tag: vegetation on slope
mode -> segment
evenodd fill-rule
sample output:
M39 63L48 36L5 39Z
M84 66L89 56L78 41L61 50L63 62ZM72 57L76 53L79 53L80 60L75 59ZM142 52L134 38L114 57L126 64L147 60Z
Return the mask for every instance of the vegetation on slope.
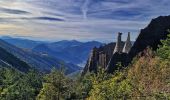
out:
M0 68L0 100L34 100L37 95L39 92L39 91L42 87L42 82L40 76L37 72L33 71L31 71L26 74L20 72L14 69L8 68Z
M162 43L163 45L158 49L156 53L149 49L146 49L140 56L136 57L132 64L127 68L120 71L118 71L108 80L106 80L97 84L94 84L96 82L93 82L93 86L92 90L90 92L90 97L87 98L90 100L101 100L122 99L135 99L133 100L140 99L147 99L152 100L159 99L165 100L170 99L170 77L169 79L170 73L170 34L167 40L163 40Z
M21 100L71 100L75 99L82 100L80 99L95 100L122 100L126 99L135 100L141 100L145 99L152 100L170 100L170 59L170 34L167 39L162 41L162 44L156 52L155 52L148 48L135 58L133 62L126 68L122 69L120 64L120 69L116 71L113 75L106 74L104 70L100 69L97 74L91 73L86 74L84 77L79 77L76 79L72 79L64 75L64 70L52 70L52 72L48 74L43 76L43 79L39 74L34 71L30 71L28 74L21 73L13 69L7 68L0 68L0 99L3 100L16 100L14 99Z
M0 61L2 61L8 64L9 67L9 65L14 67L19 70L23 72L28 72L31 68L28 64L23 61L21 61L21 60L10 53L8 52L4 49L0 47ZM0 64L1 66L1 62Z

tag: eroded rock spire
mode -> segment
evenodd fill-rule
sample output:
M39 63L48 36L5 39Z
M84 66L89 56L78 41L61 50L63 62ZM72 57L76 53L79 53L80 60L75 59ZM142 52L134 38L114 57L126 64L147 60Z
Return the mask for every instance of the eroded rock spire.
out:
M128 32L128 36L124 46L123 51L124 53L128 53L130 50L132 46L132 44L130 38L130 32Z
M121 37L122 33L119 32L118 35L116 45L113 53L117 53L115 52L121 53L122 52L121 41L122 43Z

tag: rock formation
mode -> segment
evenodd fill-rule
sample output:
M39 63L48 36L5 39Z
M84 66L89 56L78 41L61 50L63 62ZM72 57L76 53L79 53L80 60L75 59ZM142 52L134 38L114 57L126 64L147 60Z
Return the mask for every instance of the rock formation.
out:
M130 50L132 46L132 44L130 40L130 33L129 31L127 39L124 46L123 51L125 53L129 53Z
M130 49L132 45L131 44L130 37L130 33L128 33L128 36L126 42L123 42L121 39L121 37L122 33L118 33L117 41L116 43L112 43L102 46L98 48L95 47L92 51L89 59L88 60L86 65L83 71L83 74L89 71L90 72L94 72L96 73L98 68L101 67L107 70L109 71L107 72L111 72L115 68L117 68L112 66L116 66L117 62L126 62L124 61L127 57L126 56ZM124 63L123 65L125 65Z
M121 37L122 33L119 32L118 35L116 45L113 53L117 53L115 52L121 53L123 48L123 46L121 42L122 42Z
M161 40L166 39L168 33L167 30L170 29L170 16L160 16L160 17L153 19L152 20L148 26L146 28L142 29L136 41L130 51L128 55L130 59L129 63L139 52L141 52L148 47L150 47L154 50L156 50L157 49L159 44L161 44L160 41Z
M151 22L146 28L142 29L138 37L133 46L130 40L130 33L128 33L128 36L126 42L121 41L121 37L122 33L118 33L117 43L111 43L104 46L102 46L99 48L95 48L96 52L96 57L92 57L92 55L87 62L82 74L84 74L89 71L90 72L95 71L93 72L97 72L98 67L101 67L105 69L108 73L113 73L115 69L116 70L118 66L117 65L118 63L122 63L120 64L125 67L133 60L133 58L148 47L150 47L154 50L156 50L157 49L159 44L161 44L160 40L165 39L166 39L168 33L167 30L170 29L170 16L161 16L157 18L152 20Z

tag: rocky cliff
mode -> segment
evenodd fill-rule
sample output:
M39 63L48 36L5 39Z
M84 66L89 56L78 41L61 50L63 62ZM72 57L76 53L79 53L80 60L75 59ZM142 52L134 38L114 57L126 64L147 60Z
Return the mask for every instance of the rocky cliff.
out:
M82 73L83 74L84 74L89 71L89 72L93 72L92 71L96 73L98 68L97 69L98 65L104 65L101 67L106 67L109 61L109 59L111 59L113 52L114 49L116 45L116 43L109 43L109 44L102 46L101 46L98 48L94 47L92 51L91 52L90 56L86 64Z
M153 19L152 20L148 26L146 28L142 29L136 41L130 51L128 55L130 59L130 61L129 61L130 63L133 58L134 57L140 52L141 52L145 49L147 48L145 47L150 47L154 50L156 50L157 49L159 44L161 44L159 40L166 39L168 33L167 30L170 29L170 16L160 16L160 17Z
M122 61L123 56L125 58L124 56L121 55L128 55L125 53L123 53L123 49L125 45L126 47L126 42L121 41L121 34L123 33L118 33L118 41L116 42L111 43L101 46L98 48L95 47L91 52L90 56L87 62L82 74L85 74L87 72L92 72L97 73L97 71L100 67L101 68L108 70L109 73L112 69L113 70L111 66L115 66L113 65L118 63L116 62L125 62L123 61Z
M90 72L97 72L98 67L101 66L109 73L113 73L117 68L117 63L121 63L122 66L125 67L133 60L133 58L148 47L150 47L154 50L156 50L157 49L159 44L161 44L160 40L165 39L166 39L168 33L167 30L170 29L170 16L160 16L160 17L153 19L152 20L148 26L146 28L142 29L137 39L132 47L129 52L119 52L113 53L115 49L116 43L112 43L101 47L99 48L95 48L93 49L89 59L88 60L83 72L83 74L84 74L89 71ZM100 62L100 58L101 54L105 55L101 58L103 58ZM121 45L125 43L123 41ZM102 63L104 64L99 64Z

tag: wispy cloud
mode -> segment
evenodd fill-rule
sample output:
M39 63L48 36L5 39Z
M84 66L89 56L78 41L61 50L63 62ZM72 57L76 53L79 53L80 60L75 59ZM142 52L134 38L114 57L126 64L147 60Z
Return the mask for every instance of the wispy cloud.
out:
M149 22L153 18L162 15L169 15L170 4L169 0L161 0L161 2L158 0L2 0L0 3L0 13L1 11L0 20L0 24L1 22L0 28L6 28L0 32L1 35L11 35L11 34L19 36L27 37L33 37L41 39L52 40L73 39L77 39L85 41L90 40L96 40L108 42L110 41L114 41L116 32L132 32L133 36L132 38L135 39L138 35L140 29L145 27ZM16 27L7 27L9 24L13 26L18 26ZM124 38L126 37L125 33Z
M0 7L0 12L4 13L15 14L29 14L29 12L21 10L13 9L4 8Z
M87 19L88 7L88 6L90 2L89 0L85 0L85 1L82 7L82 11L84 19Z

